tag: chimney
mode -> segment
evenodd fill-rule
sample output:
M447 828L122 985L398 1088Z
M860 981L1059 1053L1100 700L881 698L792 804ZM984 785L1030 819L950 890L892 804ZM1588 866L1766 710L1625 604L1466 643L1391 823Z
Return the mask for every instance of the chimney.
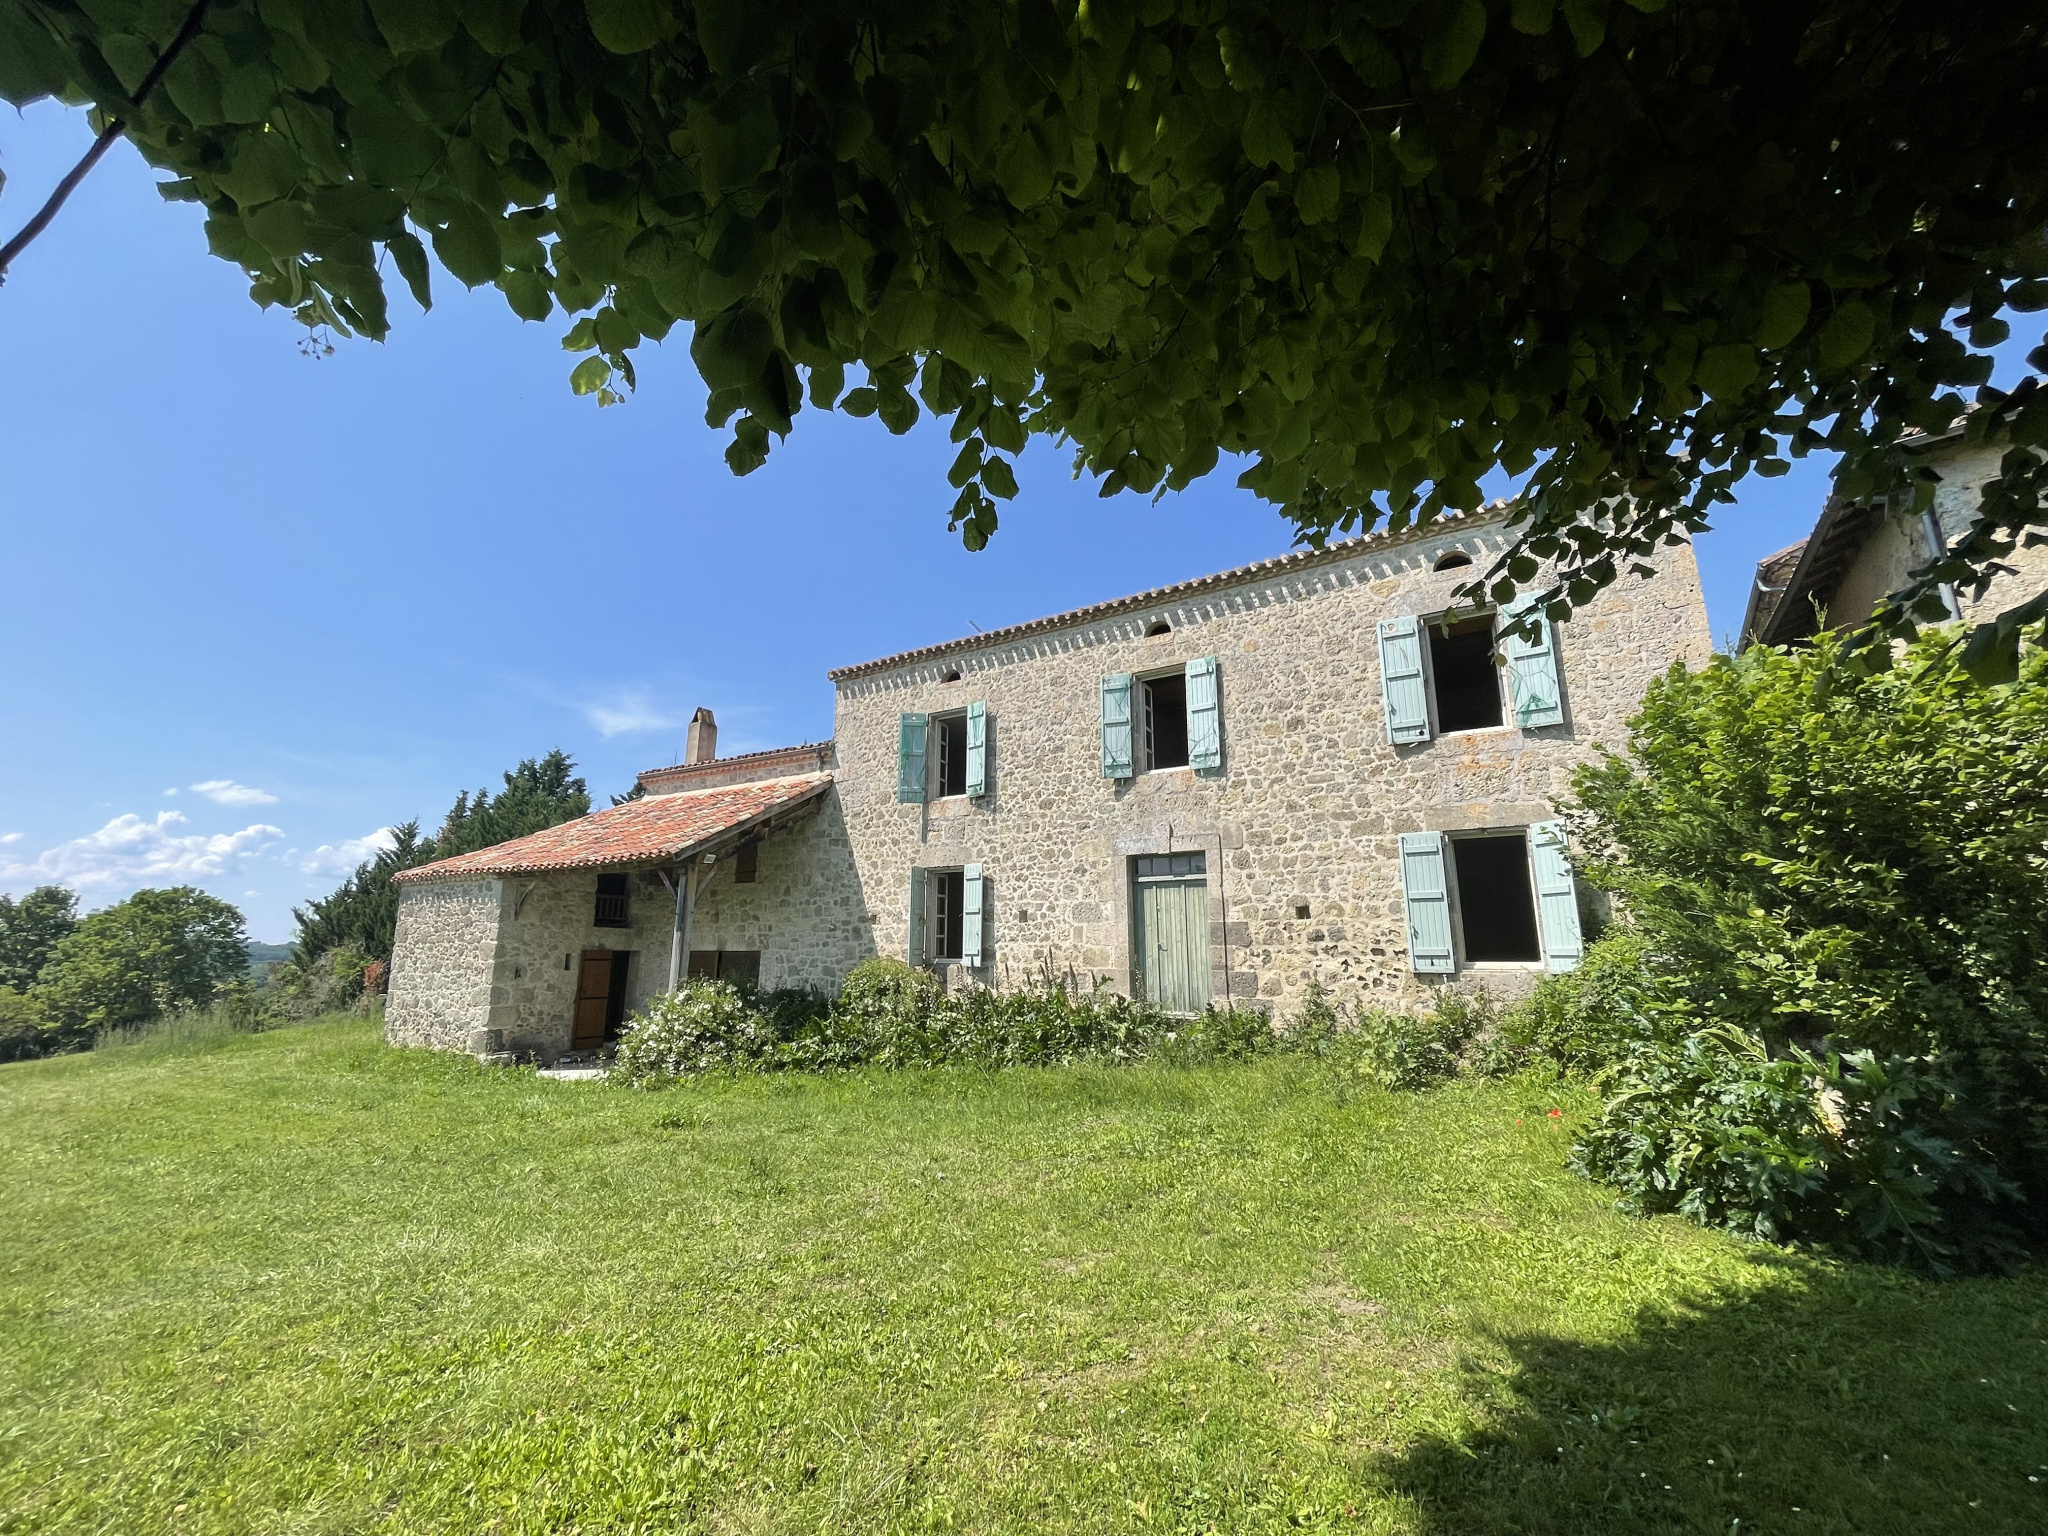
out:
M716 755L717 727L712 710L701 707L696 710L688 727L685 757L686 766L713 761Z

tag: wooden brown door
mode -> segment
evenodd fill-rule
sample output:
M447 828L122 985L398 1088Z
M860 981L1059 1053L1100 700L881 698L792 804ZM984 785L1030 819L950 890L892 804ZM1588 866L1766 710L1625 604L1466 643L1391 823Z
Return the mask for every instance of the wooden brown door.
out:
M605 1040L611 995L615 955L613 951L595 949L583 951L574 1014L571 1048L577 1050L594 1049Z

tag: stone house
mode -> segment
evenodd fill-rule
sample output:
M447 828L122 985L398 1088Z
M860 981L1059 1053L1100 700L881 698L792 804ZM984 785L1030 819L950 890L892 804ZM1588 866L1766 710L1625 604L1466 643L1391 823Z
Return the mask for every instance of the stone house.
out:
M2004 447L1965 441L1960 422L1946 433L1910 436L1904 446L1938 480L1932 510L1915 515L1892 503L1830 496L1809 536L1759 562L1743 621L1740 644L1795 645L1829 626L1864 621L1886 595L1905 586L1909 573L1961 539L1976 517L1984 484L1996 478ZM2003 563L2012 569L1996 575L1980 598L1945 588L1944 597L1951 619L1983 623L2048 588L2048 540L2019 546Z
M566 826L404 873L387 1019L392 1042L465 1049L480 1029L541 1058L599 1045L632 1010L686 972L833 991L860 959L886 953L939 969L950 985L1016 986L1039 974L1131 992L1183 1013L1214 1002L1291 1009L1313 982L1336 997L1409 1005L1445 983L1513 988L1577 962L1582 916L1556 811L1575 766L1625 738L1625 722L1649 679L1674 663L1704 664L1710 635L1690 545L1669 546L1652 577L1618 583L1567 621L1511 631L1516 613L1454 608L1453 592L1507 546L1506 507L1352 541L833 671L835 727L832 741L720 759L709 714L700 711L683 764L641 774L645 796Z

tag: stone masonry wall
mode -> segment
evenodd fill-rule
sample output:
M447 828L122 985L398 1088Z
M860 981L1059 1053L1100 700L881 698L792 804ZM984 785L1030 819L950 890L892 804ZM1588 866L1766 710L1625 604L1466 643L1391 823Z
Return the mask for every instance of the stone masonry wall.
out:
M498 880L440 882L402 887L386 1007L386 1039L393 1045L465 1050L472 1032L491 1023L503 890Z
M984 935L992 959L976 979L1013 986L1041 966L1130 987L1129 858L1143 853L1207 852L1214 995L1293 1008L1312 980L1340 997L1402 1002L1422 999L1429 984L1410 973L1396 839L1403 830L1523 827L1553 814L1576 764L1625 738L1625 723L1649 680L1676 660L1701 666L1712 648L1691 547L1664 550L1654 579L1625 578L1557 631L1566 718L1557 728L1476 730L1397 749L1386 742L1375 628L1384 617L1443 613L1457 584L1482 571L1508 540L1500 524L1459 525L1177 601L839 680L836 714L837 790L876 950L905 953L909 869L980 863L991 882ZM1100 777L1099 677L1113 672L1158 673L1205 655L1220 657L1224 770L1216 778L1170 769L1118 783ZM895 803L898 714L962 709L976 699L989 708L990 794L908 806ZM1517 988L1528 985L1529 967L1472 967L1460 975ZM1432 566L1454 547L1472 555L1473 566L1437 573ZM1171 633L1145 637L1163 619Z

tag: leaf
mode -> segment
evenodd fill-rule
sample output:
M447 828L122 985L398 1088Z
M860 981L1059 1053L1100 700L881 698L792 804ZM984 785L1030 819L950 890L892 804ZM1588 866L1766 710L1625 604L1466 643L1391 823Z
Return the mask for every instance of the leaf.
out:
M1011 465L1003 459L991 457L982 465L982 483L989 495L1002 499L1014 499L1020 491Z
M495 282L503 267L498 221L474 205L464 202L455 207L445 229L435 231L433 238L436 253L449 271L469 288Z
M1392 233L1394 220L1392 203L1384 194L1374 193L1366 199L1360 230L1356 242L1357 253L1368 261L1375 262L1379 260Z
M608 383L612 371L610 363L601 355L594 355L581 360L571 372L570 381L572 391L579 396L596 393Z
M1254 167L1277 166L1284 171L1291 171L1294 163L1294 144L1288 128L1282 121L1277 107L1268 95L1260 95L1253 98L1248 107L1241 137L1246 156Z
M1574 38L1579 57L1587 57L1599 48L1605 37L1608 0L1561 0L1567 24Z
M707 385L714 389L745 386L759 380L773 350L773 333L766 318L751 309L733 309L695 327L690 353Z
M431 310L430 269L425 248L415 235L408 231L389 237L385 243L397 267L423 312Z
M1334 165L1320 165L1304 169L1297 179L1294 191L1295 206L1303 223L1312 226L1326 221L1336 211L1341 194L1341 175Z
M1054 172L1051 157L1041 139L1042 129L1033 125L1024 131L1014 134L998 165L998 180L1010 202L1020 209L1030 207L1042 201L1052 191Z
M1845 368L1859 359L1868 351L1873 339L1875 318L1868 305L1853 300L1840 307L1822 328L1816 339L1819 358L1822 366L1831 370Z
M846 392L839 407L849 415L862 418L875 414L879 401L878 391L870 386L860 386Z
M553 300L545 273L536 270L520 269L503 273L497 282L514 312L523 320L533 322L546 320L552 312Z
M1811 294L1808 285L1802 281L1775 285L1766 296L1756 338L1758 346L1773 350L1789 345L1803 330L1811 308Z
M983 442L978 438L970 438L962 447L947 475L949 483L956 488L964 487L981 474L983 463Z
M809 369L809 396L813 405L824 410L831 410L844 388L844 367L840 362L812 364Z
M1515 30L1531 36L1546 36L1553 26L1555 5L1554 0L1513 0L1511 11L1511 25Z
M1745 343L1712 346L1702 354L1694 374L1698 386L1714 399L1729 399L1741 394L1758 376L1760 365L1755 347Z
M1468 72L1476 58L1486 30L1486 12L1481 0L1450 0L1443 25L1425 48L1424 61L1435 85L1441 89L1451 89Z
M593 34L604 48L616 54L628 55L647 51L675 36L679 25L671 7L662 0L586 0L586 10Z

